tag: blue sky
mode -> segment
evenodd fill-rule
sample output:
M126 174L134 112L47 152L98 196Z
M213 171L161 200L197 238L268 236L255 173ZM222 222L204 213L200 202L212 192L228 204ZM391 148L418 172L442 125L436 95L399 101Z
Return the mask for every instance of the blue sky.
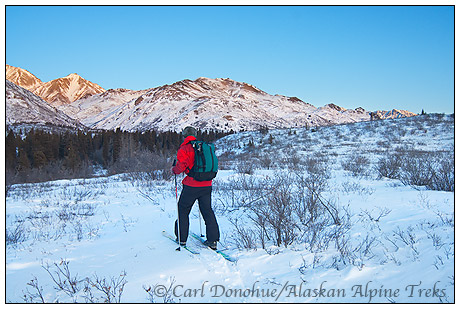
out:
M195 79L202 76L212 78L229 78L254 85L268 93L295 96L318 107L332 102L346 108L362 107L369 110L399 108L419 113L423 109L428 112L454 113L454 6L266 6L71 6L6 6L6 64L26 69L45 82L74 72L106 89L114 88L145 89L172 83L184 79Z

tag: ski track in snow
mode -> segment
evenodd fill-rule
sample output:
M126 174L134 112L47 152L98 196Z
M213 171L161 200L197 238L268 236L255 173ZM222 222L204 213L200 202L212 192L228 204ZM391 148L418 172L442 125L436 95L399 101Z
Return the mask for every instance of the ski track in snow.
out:
M453 286L454 244L453 226L439 224L443 216L453 219L454 193L414 189L395 180L353 177L340 168L340 160L358 149L373 149L386 132L382 126L375 137L365 131L353 132L366 124L343 126L343 134L359 136L357 141L335 138L336 127L320 129L320 139L314 140L314 149L302 149L302 142L307 133L298 128L296 134L287 134L287 130L269 130L280 147L299 145L299 153L306 156L321 150L335 153L327 197L336 197L342 205L349 205L352 215L351 242L356 245L367 236L377 237L379 245L374 248L374 258L363 257L362 264L331 266L338 252L332 246L320 252L309 252L302 243L287 247L239 251L231 242L233 227L224 213L216 212L222 236L220 247L229 247L225 252L238 259L234 264L202 246L190 236L187 244L198 251L200 255L193 255L185 250L175 251L176 245L161 235L162 229L173 235L173 224L176 217L174 181L157 181L146 184L130 180L126 174L90 179L61 180L41 184L15 185L11 188L6 199L6 228L11 230L20 220L26 220L28 239L16 246L6 246L6 302L22 302L26 290L33 291L27 284L36 276L47 302L73 302L73 298L55 290L53 282L42 266L66 260L73 275L83 278L95 276L109 278L119 276L123 270L127 273L122 302L145 303L149 301L145 288L160 285L176 287L173 301L186 303L249 302L328 302L332 303L401 302L454 302ZM443 131L433 128L433 132L405 135L399 142L416 144L422 149L447 149L453 145L453 130ZM236 144L244 145L251 139L257 143L264 138L259 132L247 132L228 136L216 143L221 154L232 147L235 154L244 153L244 147L237 148ZM402 232L412 228L416 239L417 256L410 248L397 241L398 247L392 245L385 237L395 242L394 233L399 227ZM62 209L89 210L92 206L95 214L76 221L69 220L65 226L56 214ZM375 215L383 207L392 211L377 224L363 219L363 209ZM399 294L381 297L364 292L366 287L370 289L399 289ZM231 180L237 173L233 170L220 170L214 187ZM422 227L435 223L432 230L442 241L442 246L437 249ZM298 289L324 291L330 295L306 295L295 297L292 286ZM191 231L200 232L196 204L190 216ZM356 183L364 190L347 192L342 189L344 183ZM276 292L270 297L258 295L246 296L237 293L254 291ZM437 288L444 291L445 297L425 296L427 290ZM269 170L257 170L253 176L262 178L274 173ZM220 194L216 189L213 201L215 208ZM84 301L81 290L77 296L79 302ZM346 295L336 298L342 288ZM163 298L156 297L155 302L163 302Z

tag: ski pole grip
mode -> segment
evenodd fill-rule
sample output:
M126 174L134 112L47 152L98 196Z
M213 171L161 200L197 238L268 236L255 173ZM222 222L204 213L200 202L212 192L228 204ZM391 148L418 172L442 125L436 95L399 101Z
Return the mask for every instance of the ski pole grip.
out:
M176 166L176 159L174 159L173 164L173 166Z

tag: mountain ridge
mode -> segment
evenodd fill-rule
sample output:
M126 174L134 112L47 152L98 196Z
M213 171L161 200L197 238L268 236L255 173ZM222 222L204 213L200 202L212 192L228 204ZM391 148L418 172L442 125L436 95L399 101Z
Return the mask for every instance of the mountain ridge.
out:
M114 89L105 90L98 85L86 80L74 72L65 77L42 83L31 88L33 92L41 97L51 105L90 128L111 130L142 131L153 129L164 131L170 130L179 131L184 127L190 125L203 130L238 131L256 130L262 127L273 129L277 128L321 126L371 120L371 113L375 119L400 118L414 116L411 112L394 109L390 111L368 111L361 107L354 109L346 109L332 103L318 108L297 98L280 95L272 95L250 84L226 78L213 78L200 77L195 80L186 79L170 84L144 90ZM20 72L10 76L21 82L20 76L31 78L28 71L21 69L26 72Z
M82 98L96 94L106 92L103 88L98 85L87 80L75 73L71 73L65 77L60 78L44 83L41 85L34 89L34 93L38 95L51 104L51 105L56 106L68 104Z
M68 127L82 129L86 128L78 121L72 118L50 105L41 98L30 91L17 85L6 79L5 89L6 97L6 126L25 124L50 125L62 127Z
M41 81L40 79L28 71L22 68L6 65L6 79L25 89L26 89L37 95L54 107L71 103L79 99L99 93L106 92L103 88L97 84L87 80L75 73L68 74L67 76L59 78L46 82Z
M23 88L31 91L43 83L40 79L28 71L24 69L7 65L6 66L6 79Z
M139 97L117 107L96 123L82 122L91 127L112 130L118 128L122 130L132 131L167 128L178 131L185 126L190 125L203 130L216 129L226 131L235 131L255 130L265 126L270 129L279 128L311 126L321 126L370 120L370 112L360 107L353 109L347 109L331 104L318 108L295 97L289 97L281 95L271 95L249 84L232 80L227 78L219 78L213 79L201 77L193 81L188 79L151 89ZM394 110L390 113L381 113L381 119L416 115L408 111L403 115Z

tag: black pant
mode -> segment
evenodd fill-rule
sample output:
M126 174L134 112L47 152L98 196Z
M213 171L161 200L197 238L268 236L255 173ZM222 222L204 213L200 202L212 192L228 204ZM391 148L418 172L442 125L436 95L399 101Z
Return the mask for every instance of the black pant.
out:
M219 241L219 227L214 213L211 207L211 194L212 188L211 186L205 187L193 187L184 185L178 202L180 229L180 241L184 242L187 240L189 232L189 215L195 201L198 200L199 208L206 226L206 236L208 241ZM177 238L177 219L175 225L175 234Z

